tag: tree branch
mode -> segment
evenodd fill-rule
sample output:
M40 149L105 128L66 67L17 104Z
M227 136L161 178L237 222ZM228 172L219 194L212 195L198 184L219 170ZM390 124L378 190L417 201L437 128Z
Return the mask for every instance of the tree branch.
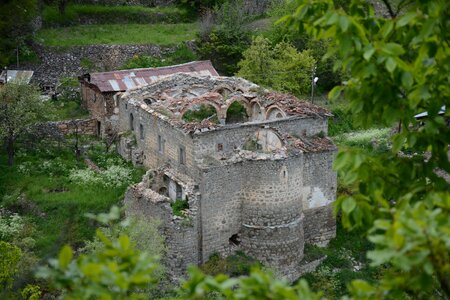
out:
M394 12L389 2L389 0L382 0L382 1L385 5L388 10L390 15L392 19L396 17L397 16Z

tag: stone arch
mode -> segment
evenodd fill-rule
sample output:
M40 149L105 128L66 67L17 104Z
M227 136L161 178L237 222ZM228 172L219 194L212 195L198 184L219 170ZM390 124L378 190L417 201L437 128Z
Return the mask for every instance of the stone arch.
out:
M222 85L214 89L213 92L219 93L224 99L228 98L229 95L233 92L232 88L231 88L227 86Z
M265 115L263 107L260 105L258 101L254 101L252 102L251 103L251 121L262 121L265 119Z
M254 135L249 138L243 146L243 150L258 151L269 152L280 149L285 145L279 133L272 129L268 128L261 128L254 133Z
M250 106L248 102L245 98L239 97L234 97L226 102L225 114L226 120L226 124L240 123L244 123L248 121L251 117L252 112Z
M190 104L186 107L180 112L180 118L188 122L195 121L199 122L205 119L208 119L213 122L218 123L219 114L220 110L215 104L209 101L203 101L201 102L194 102Z
M286 116L285 112L277 106L272 106L267 109L266 118L268 120L274 120L279 119L287 117Z

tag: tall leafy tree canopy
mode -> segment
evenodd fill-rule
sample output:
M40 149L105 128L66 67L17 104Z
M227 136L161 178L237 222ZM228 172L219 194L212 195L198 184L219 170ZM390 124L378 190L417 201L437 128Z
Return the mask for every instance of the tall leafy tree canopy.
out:
M36 88L30 85L25 85L9 83L3 86L0 86L0 140L4 140L7 149L9 166L14 163L15 143L20 136L25 133L30 125L43 118L44 105L40 98L40 93Z
M37 4L36 0L4 0L0 2L0 65L1 67L9 64L14 61L15 54L15 49L23 43L30 32L30 23L36 15L37 9Z
M342 211L343 224L348 228L369 226L369 238L378 248L368 254L374 265L389 264L388 272L377 288L361 283L355 285L355 290L366 290L379 296L384 295L395 297L397 293L405 291L418 295L429 293L436 288L448 296L450 292L450 203L449 184L440 174L450 172L448 153L450 134L448 123L450 98L450 34L448 30L450 2L446 1L402 1L402 7L393 8L388 1L384 1L390 17L378 16L368 1L352 0L347 11L336 9L332 0L299 1L297 11L282 20L295 30L308 33L319 39L334 38L335 46L328 49L328 56L336 54L342 59L334 68L341 68L350 75L350 80L330 91L330 97L334 98L343 92L350 105L355 121L361 126L371 126L377 121L389 127L398 121L402 131L392 136L392 147L389 152L375 155L352 149L341 149L334 165L343 175L344 182L358 187L358 191L352 196L341 197L337 202L336 209ZM424 126L420 126L413 115L425 111L429 112ZM443 106L448 107L444 115L438 113Z

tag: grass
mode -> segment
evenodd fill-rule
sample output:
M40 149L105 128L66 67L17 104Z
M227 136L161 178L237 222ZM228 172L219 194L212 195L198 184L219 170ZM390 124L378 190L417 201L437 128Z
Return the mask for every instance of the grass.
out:
M64 99L60 100L50 100L46 102L47 110L51 112L49 119L53 121L57 121L75 119L84 119L89 117L88 111L84 109L80 106L80 100L67 100Z
M158 57L142 55L136 55L125 63L121 68L122 69L147 68L152 67L159 67L168 66L190 62L194 61L198 59L197 55L185 44L180 44L173 52L165 53L162 57Z
M120 24L98 25L83 25L61 28L50 28L44 29L38 32L36 37L37 41L42 43L47 46L61 46L63 47L81 45L100 44L155 44L165 46L175 45L185 41L194 39L198 30L198 23L180 23L178 24Z
M118 203L122 198L128 184L116 187L107 187L100 185L89 185L83 184L69 180L68 173L73 169L86 169L84 162L76 160L71 147L74 141L68 141L65 145L59 147L50 143L43 143L39 145L33 145L25 151L18 151L15 164L12 168L6 165L7 158L2 148L0 155L0 205L18 213L28 219L35 228L32 238L37 242L33 250L39 257L54 256L63 244L70 244L76 249L94 236L95 224L84 216L87 212L96 213L108 211L111 206ZM115 153L106 153L99 142L95 142L89 153L90 158L100 166L105 166L105 162L124 165L132 171L132 181L136 182L142 177L143 171L126 164ZM92 144L91 140L85 140L85 144Z
M77 25L84 21L93 24L132 23L174 23L191 21L192 17L186 9L173 6L157 7L129 6L114 6L92 5L69 4L66 9L64 14L61 15L55 6L46 6L43 11L43 23L45 27L53 27Z

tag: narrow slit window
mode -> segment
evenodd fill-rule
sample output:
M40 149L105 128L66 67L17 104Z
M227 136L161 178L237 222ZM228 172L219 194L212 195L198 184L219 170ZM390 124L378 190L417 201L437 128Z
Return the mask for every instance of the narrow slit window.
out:
M134 131L134 118L133 114L130 113L129 122L130 120L130 130L133 131Z
M158 152L161 154L165 153L164 152L164 138L163 140L162 136L158 135Z
M140 139L143 140L144 140L144 128L142 124L140 124L139 129L140 135Z
M186 157L185 148L182 146L180 146L179 151L179 163L183 165L186 163Z

